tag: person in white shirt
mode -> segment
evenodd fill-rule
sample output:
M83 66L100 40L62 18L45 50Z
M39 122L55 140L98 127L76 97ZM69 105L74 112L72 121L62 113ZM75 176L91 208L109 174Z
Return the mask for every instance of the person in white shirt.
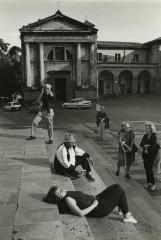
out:
M78 170L77 172L76 168L79 164L80 165L85 173L86 178L90 181L94 181L95 179L90 175L91 169L90 164L93 164L93 160L91 159L89 154L82 149L75 145L76 140L75 139L73 135L69 133L66 133L65 135L64 142L57 148L54 160L54 167L57 173L68 176L72 178L78 178L82 175L81 174Z

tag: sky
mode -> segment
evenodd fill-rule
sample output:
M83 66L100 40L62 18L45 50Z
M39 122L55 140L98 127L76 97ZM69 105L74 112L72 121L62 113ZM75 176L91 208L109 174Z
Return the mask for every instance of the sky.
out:
M152 0L139 0L135 1L131 0L111 0L77 0L67 1L69 0L0 0L0 38L12 45L21 46L19 29L23 26L52 15L58 10L58 1L59 1L59 9L63 14L79 21L84 22L86 19L94 24L98 30L98 40L103 41L115 41L138 42L142 43L161 37L161 0L154 1Z

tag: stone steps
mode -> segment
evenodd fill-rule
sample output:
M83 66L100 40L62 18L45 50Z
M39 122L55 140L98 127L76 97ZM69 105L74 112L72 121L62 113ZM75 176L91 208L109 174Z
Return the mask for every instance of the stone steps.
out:
M64 239L67 240L73 240L77 239L84 240L94 240L91 232L86 219L85 217L73 216L75 215L73 215L64 214L59 216L61 220L62 224L62 230L64 235ZM73 190L75 189L73 185L74 184L74 180L72 183L71 179L57 174L53 171L52 177L52 181L53 185L58 185L58 186L68 190ZM55 131L55 139L54 143L52 147L48 146L47 145L48 154L50 157L50 166L52 166L54 162L53 159L54 159L55 151L59 145L63 142L64 138L64 132L57 130L59 131Z
M26 144L24 154L20 185L19 190L17 210L16 209L13 237L14 240L21 239L48 239L46 240L57 239L64 240L62 229L62 225L58 210L56 206L47 204L42 201L43 195L44 197L52 184L51 172L49 167L48 160L44 141L43 130L38 128L38 133L39 137L35 140L31 141L26 141Z

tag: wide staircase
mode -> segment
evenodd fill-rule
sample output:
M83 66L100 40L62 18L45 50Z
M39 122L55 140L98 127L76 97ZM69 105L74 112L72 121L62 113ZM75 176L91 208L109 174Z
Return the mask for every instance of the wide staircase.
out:
M0 240L98 240L161 240L161 228L160 189L152 194L143 189L143 185L145 178L144 174L140 161L140 155L137 155L137 159L133 167L132 180L125 179L123 169L120 177L114 175L116 169L117 151L117 144L115 139L110 133L105 141L96 139L92 129L82 124L74 126L68 125L64 128L60 127L55 130L55 137L53 145L45 144L46 137L46 131L40 128L38 130L38 136L36 140L28 142L25 138L29 135L29 129L10 130L0 133L0 138L2 145L1 152L0 173L0 210L1 214L0 219ZM121 217L117 215L115 211L105 218L98 219L59 214L57 205L44 203L42 199L52 185L58 185L68 190L80 190L95 195L113 183L119 183L127 193L130 210L139 222L135 225L122 223ZM95 182L90 182L83 176L79 179L73 180L57 174L53 172L53 160L56 149L63 140L65 131L69 131L73 133L77 140L78 145L90 153L94 161L94 165L92 168L92 173L95 178Z

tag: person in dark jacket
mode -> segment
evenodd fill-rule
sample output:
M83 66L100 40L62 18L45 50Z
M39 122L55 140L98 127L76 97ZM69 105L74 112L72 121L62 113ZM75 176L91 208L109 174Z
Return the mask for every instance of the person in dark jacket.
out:
M108 118L103 105L102 107L101 105L100 110L97 114L96 119L96 124L98 128L100 124L100 121L103 121L105 128L105 129L109 129L109 118Z
M143 149L142 154L143 161L145 170L147 183L146 183L144 187L147 188L148 188L152 191L154 191L156 190L154 174L153 173L153 166L158 149L157 148L158 144L157 143L157 139L156 132L154 124L150 123L146 123L145 126L146 133L142 138L140 145L142 148Z
M46 84L42 89L42 91L38 98L36 102L39 104L40 108L40 110L33 120L32 122L31 135L27 140L32 140L36 139L36 129L38 125L42 120L43 119L45 119L47 127L49 139L49 142L47 143L52 144L53 142L53 120L54 114L53 107L54 95L51 90L51 86L50 84Z
M122 124L121 122L120 128L118 131L118 140L119 146L118 151L118 155L117 170L115 174L117 176L119 176L120 172L120 167L123 165L125 165L126 170L125 174L126 178L131 179L131 178L130 174L129 174L132 163L135 161L135 153L137 150L134 140L135 137L134 132L130 127L129 123L127 123L123 122Z
M91 173L91 168L90 164L93 164L93 160L91 158L89 154L82 149L78 147L75 143L76 141L73 135L69 133L66 133L64 138L64 142L57 148L54 160L54 167L56 171L57 172L63 175L70 176L68 177L75 178L80 177L81 175L76 169L77 166L80 165L85 173L85 177L89 180L87 181L94 181L95 179L91 176L90 171Z
M95 218L99 218L104 217L108 215L112 212L115 207L118 207L122 212L123 222L126 223L137 223L137 221L132 215L129 211L128 207L127 198L125 193L121 186L117 184L113 184L100 193L95 196L83 193L84 192L78 191L67 191L62 189L57 186L55 186L51 187L47 194L42 200L48 203L56 203L58 204L59 212L62 214L70 214L72 213L79 216L85 216Z

